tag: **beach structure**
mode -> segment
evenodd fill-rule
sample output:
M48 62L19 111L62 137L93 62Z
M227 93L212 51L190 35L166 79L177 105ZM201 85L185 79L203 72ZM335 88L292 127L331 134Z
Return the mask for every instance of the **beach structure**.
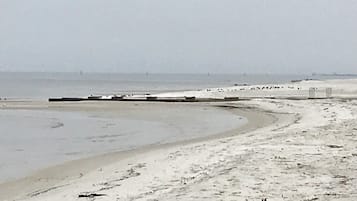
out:
M316 88L312 87L310 87L309 90L309 98L311 99L316 97Z
M332 96L332 88L326 88L326 98L331 98Z
M323 98L331 98L332 96L332 89L331 87L325 88L320 89L315 87L310 87L309 90L309 97L307 98L311 99L320 98L320 99Z

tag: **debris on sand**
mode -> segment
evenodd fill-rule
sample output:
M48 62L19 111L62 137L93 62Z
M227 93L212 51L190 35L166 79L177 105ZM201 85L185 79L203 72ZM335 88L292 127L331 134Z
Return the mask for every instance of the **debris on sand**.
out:
M87 194L80 194L79 193L78 198L90 198L99 197L106 196L106 194L100 194L94 193L91 193Z

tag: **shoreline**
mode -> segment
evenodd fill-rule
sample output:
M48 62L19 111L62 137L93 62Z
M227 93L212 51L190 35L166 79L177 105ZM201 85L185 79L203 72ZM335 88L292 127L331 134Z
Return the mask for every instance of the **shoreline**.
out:
M239 117L226 110L202 105L182 104L114 103L95 102L91 103L61 103L57 104L38 102L30 103L26 102L8 103L3 111L1 107L0 119L1 123L0 128L4 131L0 137L1 157L0 168L0 183L23 177L38 169L60 164L64 162L106 153L134 149L145 145L178 141L220 133L240 126L246 122L245 117ZM20 126L15 122L21 122Z
M79 178L88 173L96 169L124 159L145 153L179 146L192 144L200 142L205 142L217 139L221 139L249 132L274 123L278 121L277 114L273 114L267 111L262 111L261 109L252 107L248 108L233 106L229 105L229 103L219 104L209 104L200 104L210 107L217 107L224 110L228 110L236 115L242 116L248 119L247 123L235 129L225 132L208 136L202 137L170 143L144 146L137 149L103 154L86 158L70 161L44 169L39 170L29 176L13 181L11 181L0 184L0 199L5 199L14 198L13 195L23 195L21 197L28 195L39 189L47 188L50 186L54 186L64 180Z

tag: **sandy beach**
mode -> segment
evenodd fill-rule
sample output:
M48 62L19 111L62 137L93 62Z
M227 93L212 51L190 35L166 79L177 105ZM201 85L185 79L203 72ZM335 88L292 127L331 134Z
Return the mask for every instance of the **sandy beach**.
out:
M357 201L357 0L344 1L334 0L275 0L177 1L157 0L153 1L45 0L0 0L0 201Z
M274 99L258 98L242 101L218 103L206 103L205 107L217 107L231 111L248 119L248 124L225 132L196 139L139 148L131 151L110 153L88 158L76 160L42 170L26 178L0 185L0 200L102 200L245 200L357 200L357 121L356 79L344 81L312 82L297 83L289 92L297 91L299 87L304 87L304 92L312 87L332 87L335 92L334 97L329 99L305 99L293 100L281 98ZM240 87L224 89L212 89L204 92L180 92L177 96L184 94L207 96L223 96ZM281 90L268 90L267 94L281 96ZM101 110L103 105L96 109Z

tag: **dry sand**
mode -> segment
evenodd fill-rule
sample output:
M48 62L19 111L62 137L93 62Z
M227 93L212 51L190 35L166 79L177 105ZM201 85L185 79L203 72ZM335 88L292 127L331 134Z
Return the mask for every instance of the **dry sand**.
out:
M280 84L272 84L245 86L238 86L219 88L211 88L193 91L173 92L164 93L156 94L156 96L161 97L173 97L194 96L198 98L220 98L229 97L252 98L272 97L279 98L307 98L310 96L309 92L310 88L315 88L316 92L314 97L326 97L326 88L332 88L332 93L333 97L356 98L357 96L357 79L346 79L344 80L328 80L324 81L316 80L311 80L292 83Z
M44 171L30 178L0 187L1 199L5 200L15 194L19 195L17 200L49 200L53 201L72 200L204 200L338 200L357 200L357 100L336 98L334 99L308 100L282 100L258 99L247 101L224 103L228 107L255 108L248 118L252 123L257 122L261 125L255 129L237 130L219 137L215 137L138 150L128 153L110 154L95 158L69 163L51 170ZM262 125L258 114L275 116ZM28 185L33 182L34 187L18 188ZM257 115L253 115L254 111L260 111ZM72 172L64 177L66 171ZM87 166L92 166L86 172ZM352 96L354 91L349 91ZM74 170L84 171L79 173Z

